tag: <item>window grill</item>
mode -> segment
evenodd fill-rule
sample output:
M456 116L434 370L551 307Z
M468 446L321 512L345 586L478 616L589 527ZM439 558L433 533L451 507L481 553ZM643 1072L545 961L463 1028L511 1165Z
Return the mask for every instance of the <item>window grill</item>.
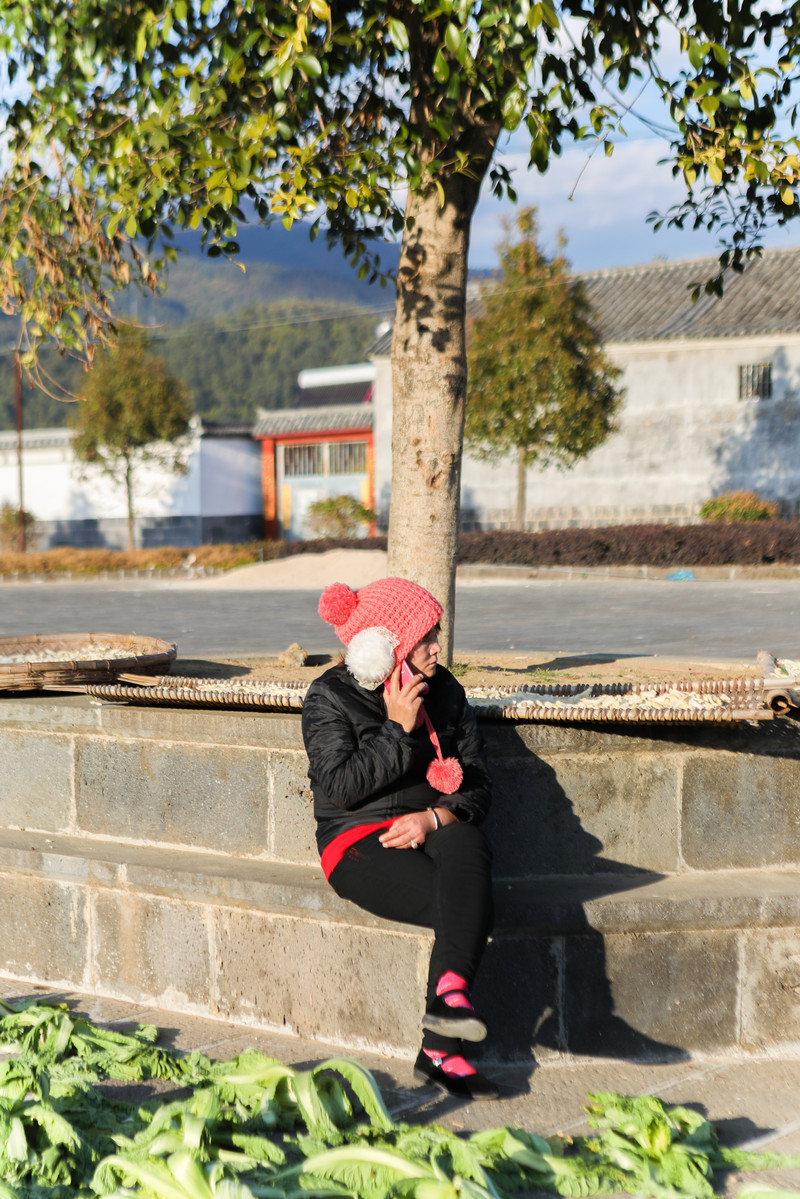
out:
M331 443L329 447L329 473L333 475L366 473L367 468L366 453L366 442L362 441Z
M321 475L325 474L323 444L307 444L284 446L284 477L290 477Z
M755 400L772 398L772 362L757 364L743 365L739 366L739 399L744 400Z
M284 446L283 477L365 474L367 470L367 446L365 441L314 443Z

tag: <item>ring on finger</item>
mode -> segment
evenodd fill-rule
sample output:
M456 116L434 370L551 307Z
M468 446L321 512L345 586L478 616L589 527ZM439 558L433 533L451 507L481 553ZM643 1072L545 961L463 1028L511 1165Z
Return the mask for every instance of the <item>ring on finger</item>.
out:
M419 843L415 840L410 841L410 847L415 850L419 847Z

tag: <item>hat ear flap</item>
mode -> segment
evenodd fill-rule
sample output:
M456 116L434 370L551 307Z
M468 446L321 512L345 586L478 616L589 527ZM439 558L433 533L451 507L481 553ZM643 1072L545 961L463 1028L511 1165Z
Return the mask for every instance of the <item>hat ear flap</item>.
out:
M395 648L398 639L385 627L372 627L363 630L352 637L345 653L345 663L349 671L360 685L368 689L373 689L386 681L395 666Z

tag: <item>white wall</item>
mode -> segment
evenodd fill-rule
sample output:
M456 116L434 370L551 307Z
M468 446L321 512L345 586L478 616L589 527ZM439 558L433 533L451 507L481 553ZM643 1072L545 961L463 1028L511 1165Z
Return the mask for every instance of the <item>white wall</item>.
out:
M205 516L238 515L249 513L263 513L261 449L260 443L247 439L203 438L200 444L200 490L198 511Z
M141 520L152 520L255 515L263 513L260 445L250 439L202 437L196 427L190 435L185 457L189 468L184 474L173 474L153 461L137 467L134 500L135 515ZM86 521L103 522L127 520L126 490L95 467L82 467L72 455L69 430L27 430L23 435L23 505L37 521L49 524ZM0 504L18 505L18 479L16 434L3 432L0 436Z
M800 335L789 336L607 345L605 350L623 372L619 383L626 393L618 418L619 430L591 455L570 470L530 468L527 475L527 513L530 524L597 523L631 520L691 518L705 499L724 490L745 488L793 505L800 502ZM462 476L462 509L466 517L473 509L481 525L509 522L516 507L516 460L511 457L494 465L465 453ZM383 514L387 511L391 471L390 437L380 433L391 416L391 382L387 360L381 360L375 388L376 424L376 484ZM738 399L740 366L772 361L773 398L745 401Z

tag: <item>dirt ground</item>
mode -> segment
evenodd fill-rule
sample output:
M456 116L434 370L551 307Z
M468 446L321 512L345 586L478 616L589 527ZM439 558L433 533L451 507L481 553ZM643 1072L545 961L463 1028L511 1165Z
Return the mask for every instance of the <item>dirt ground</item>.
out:
M733 661L728 663L693 661L659 657L621 658L602 656L560 657L482 652L457 655L452 669L465 687L500 686L520 686L529 684L642 682L759 677L760 673L755 661ZM308 684L337 660L337 655L309 656L304 666L280 664L276 657L245 656L232 660L221 658L197 659L176 659L171 670L173 675L227 679L243 678L273 682Z

